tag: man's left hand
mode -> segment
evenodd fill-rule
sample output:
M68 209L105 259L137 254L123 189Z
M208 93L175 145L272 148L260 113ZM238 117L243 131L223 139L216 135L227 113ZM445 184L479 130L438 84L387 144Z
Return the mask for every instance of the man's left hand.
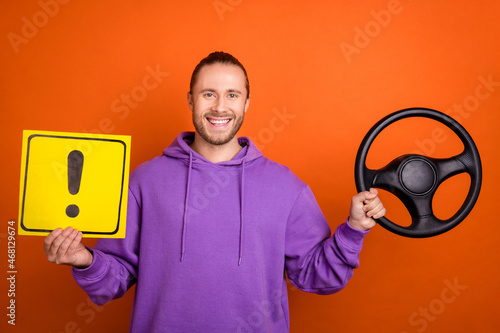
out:
M369 191L360 192L352 198L348 222L353 228L365 231L369 230L377 224L373 219L377 219L385 215L386 211L378 195L378 191L372 187Z

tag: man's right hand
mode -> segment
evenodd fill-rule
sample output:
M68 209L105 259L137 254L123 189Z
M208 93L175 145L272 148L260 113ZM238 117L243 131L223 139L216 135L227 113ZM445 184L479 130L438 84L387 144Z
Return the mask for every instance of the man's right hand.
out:
M82 237L82 233L77 230L70 227L63 230L60 228L54 230L45 238L44 245L44 250L47 256L48 261L57 264L70 265L77 268L85 268L91 265L93 258L92 253L85 247L81 241Z

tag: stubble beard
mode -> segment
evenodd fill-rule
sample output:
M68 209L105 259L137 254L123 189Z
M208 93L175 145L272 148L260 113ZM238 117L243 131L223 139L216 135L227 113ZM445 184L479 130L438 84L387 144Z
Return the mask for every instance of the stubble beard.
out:
M244 119L244 113L239 117L235 117L229 116L234 123L230 132L226 135L211 135L204 125L205 120L206 122L206 117L212 117L216 118L219 117L221 118L228 117L228 115L220 114L205 114L197 118L194 112L193 113L192 119L196 131L206 142L213 145L220 146L226 144L232 140L237 134L243 123Z

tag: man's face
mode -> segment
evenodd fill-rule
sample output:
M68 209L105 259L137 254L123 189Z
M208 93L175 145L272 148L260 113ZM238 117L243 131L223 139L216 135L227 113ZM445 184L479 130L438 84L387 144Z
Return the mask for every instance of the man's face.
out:
M189 106L192 112L193 123L196 131L203 140L212 145L223 145L236 138L236 135L243 122L244 116L249 104L249 100L245 84L245 76L242 70L238 66L217 63L205 66L201 69L191 94L188 93L188 100Z

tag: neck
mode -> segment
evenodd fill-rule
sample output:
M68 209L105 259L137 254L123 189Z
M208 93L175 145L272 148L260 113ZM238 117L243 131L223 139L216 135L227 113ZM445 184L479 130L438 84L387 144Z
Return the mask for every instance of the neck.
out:
M217 163L231 160L240 152L242 148L239 144L237 138L235 137L229 142L223 145L214 145L207 142L200 136L196 132L194 142L190 145L191 149L200 155L212 162Z

